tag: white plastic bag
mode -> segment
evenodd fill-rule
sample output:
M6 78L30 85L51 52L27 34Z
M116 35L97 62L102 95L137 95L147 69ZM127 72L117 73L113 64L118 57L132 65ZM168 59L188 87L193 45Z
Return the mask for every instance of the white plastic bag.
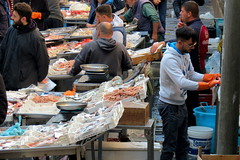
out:
M221 56L219 52L218 51L214 51L212 55L213 56L210 56L206 64L205 69L206 67L206 72L211 74L216 73L220 73L220 60Z
M52 90L56 85L55 83L48 78L46 78L45 77L44 82L42 82L38 83L38 86L37 87L46 92L48 92Z

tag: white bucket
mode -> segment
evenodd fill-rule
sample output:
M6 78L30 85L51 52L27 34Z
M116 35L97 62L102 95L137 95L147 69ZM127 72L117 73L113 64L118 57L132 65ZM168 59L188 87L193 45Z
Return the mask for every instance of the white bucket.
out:
M210 154L211 142L213 131L213 129L208 127L198 126L190 126L192 127L188 127L188 138L190 143L189 152L190 155L195 155L195 157L198 153L198 147L201 146L202 148L202 153L206 154Z

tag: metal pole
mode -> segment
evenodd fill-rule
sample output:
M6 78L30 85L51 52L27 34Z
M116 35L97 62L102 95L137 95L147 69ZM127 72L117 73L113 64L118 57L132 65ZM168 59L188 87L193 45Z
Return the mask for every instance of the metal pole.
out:
M218 121L217 134L217 154L236 154L237 150L238 136L239 110L239 99L240 77L240 17L239 19L240 11L240 0L225 0L224 26L224 40L222 60L222 79L220 105L219 109L217 123Z

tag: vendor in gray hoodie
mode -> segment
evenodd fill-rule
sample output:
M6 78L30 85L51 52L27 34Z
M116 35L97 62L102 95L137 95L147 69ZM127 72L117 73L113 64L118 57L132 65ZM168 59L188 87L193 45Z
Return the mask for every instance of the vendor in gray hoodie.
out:
M216 85L220 85L220 74L202 74L195 72L190 58L189 52L193 49L196 44L197 38L195 31L189 27L185 27L177 28L176 32L176 36L177 42L169 43L167 44L167 48L165 52L161 61L160 70L160 83L159 100L158 107L163 123L163 129L164 139L162 151L160 160L172 160L175 152L176 160L187 160L188 151L189 145L187 134L188 124L188 111L186 106L185 101L187 97L187 90L206 90Z
M81 51L77 56L75 59L75 62L69 74L73 76L77 75L81 70L80 64L105 64L109 66L109 73L111 77L117 76L121 76L122 78L123 71L125 71L132 68L132 61L124 45L112 39L113 31L112 25L108 22L101 22L101 23L97 25L97 35L98 39L94 41L92 41L86 44Z

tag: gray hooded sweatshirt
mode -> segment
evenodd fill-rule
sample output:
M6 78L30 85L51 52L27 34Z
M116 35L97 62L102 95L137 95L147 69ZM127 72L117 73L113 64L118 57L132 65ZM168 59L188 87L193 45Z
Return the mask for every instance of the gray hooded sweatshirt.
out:
M189 53L186 53L182 54L176 47L176 42L174 42L167 45L167 49L164 53L164 55L161 61L160 72L160 89L159 93L161 102L162 101L173 105L182 105L184 104L187 97L187 90L197 90L198 88L198 82L203 80L203 74L195 72L191 62Z
M122 72L132 68L132 61L125 47L120 43L115 41L116 40L110 39L101 38L94 41L92 41L86 44L81 51L77 56L75 59L75 62L70 73L70 74L74 76L78 74L81 70L80 65L83 64L105 64L109 66L109 72L110 76L122 76Z

